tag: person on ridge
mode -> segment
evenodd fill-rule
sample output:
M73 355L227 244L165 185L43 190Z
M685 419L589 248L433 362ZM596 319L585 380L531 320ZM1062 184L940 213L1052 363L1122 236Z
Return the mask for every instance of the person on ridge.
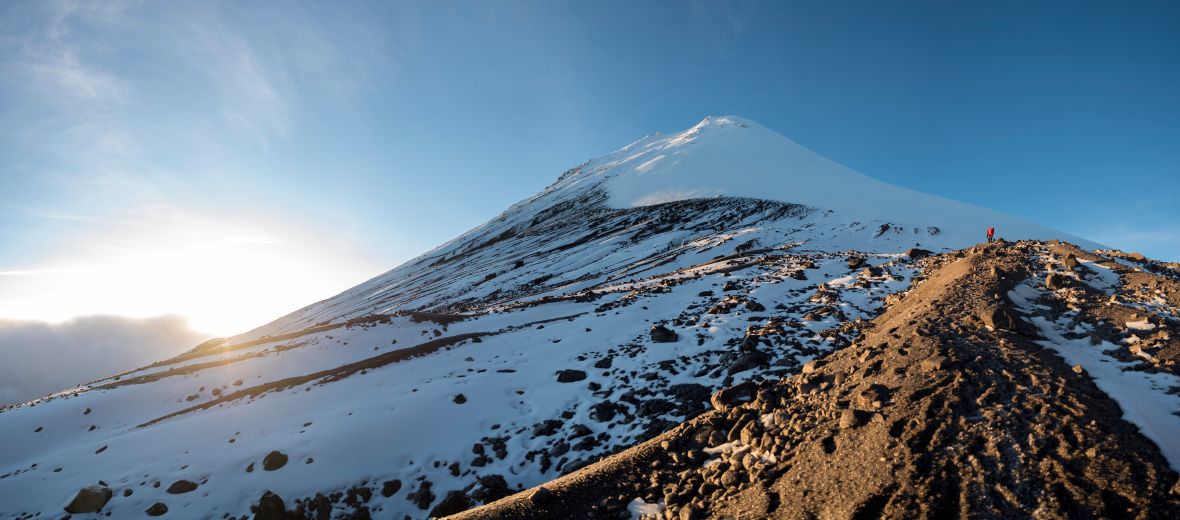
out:
M987 230L987 242L989 243L993 241L994 233L994 227L989 227Z

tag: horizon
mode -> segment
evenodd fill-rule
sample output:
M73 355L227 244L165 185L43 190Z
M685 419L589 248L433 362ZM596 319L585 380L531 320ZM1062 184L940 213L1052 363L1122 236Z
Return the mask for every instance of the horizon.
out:
M206 3L130 3L16 2L0 7L0 155L0 315L0 348L23 355L71 337L79 318L110 315L109 331L143 330L152 340L124 361L157 359L195 338L237 335L379 275L486 221L552 182L562 171L648 134L681 132L709 114L747 117L839 164L883 182L991 209L1113 247L1167 261L1180 261L1180 123L1178 6L1164 1L1124 7L1095 3L947 6L936 3L816 5L751 2L629 6L625 3L395 4L367 1L343 6ZM167 326L174 343L159 341L158 326Z

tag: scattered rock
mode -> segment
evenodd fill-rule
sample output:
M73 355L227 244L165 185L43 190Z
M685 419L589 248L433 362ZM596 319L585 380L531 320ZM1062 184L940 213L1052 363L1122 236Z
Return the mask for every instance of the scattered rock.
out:
M1008 308L1000 306L986 308L980 315L980 317L984 324L995 329L1013 331L1017 330L1017 317Z
M564 425L563 421L556 419L548 419L534 426L533 431L533 437L542 436L549 436L554 434Z
M156 502L144 512L149 516L161 516L167 513L168 511L167 505L161 502Z
M260 497L258 505L254 508L255 516L255 520L284 520L287 516L287 511L283 499L278 495L268 490Z
M562 383L570 383L584 380L587 378L587 374L581 370L559 370L557 373L557 382Z
M431 490L432 482L428 480L422 480L417 491L407 495L406 499L415 504L419 509L426 510L436 497Z
M1047 289L1052 290L1062 289L1068 286L1068 278L1058 273L1049 273L1045 279L1045 285Z
M741 355L728 366L726 374L731 375L756 368L760 366L765 366L768 362L766 355L759 352L754 352Z
M757 386L751 382L746 382L740 384L725 388L713 394L710 400L713 407L718 410L723 411L749 401L753 399Z
M866 259L864 257L856 256L850 256L847 260L847 265L849 269L858 269L866 263Z
M823 363L819 360L814 359L809 361L804 364L801 370L803 374L808 374L815 373L821 367Z
M1083 366L1079 364L1072 366L1072 371L1078 374L1082 374L1086 372Z
M492 474L478 478L478 486L471 494L471 498L481 503L489 503L511 495L513 492L504 477L498 474Z
M677 333L662 325L653 325L650 330L651 340L656 343L668 343L677 341L678 337Z
M870 415L868 412L861 411L850 408L843 410L839 420L839 427L842 429L846 429L855 428L865 423Z
M187 480L182 479L174 482L167 488L166 492L170 494L184 494L195 490L199 487L197 483Z
M267 471L273 471L282 468L288 461L288 456L276 450L270 452L264 457L263 464L263 469Z
M397 479L393 479L384 482L382 487L381 494L384 497L388 498L395 494L400 490L402 486L402 482Z
M920 362L920 368L926 372L933 372L941 370L947 367L949 363L948 357L942 356L933 356Z
M913 259L919 259L924 258L931 255L932 253L931 251L919 248L911 248L905 252L905 256L907 256Z
M543 487L537 487L534 491L530 493L528 497L531 503L535 505L543 505L549 502L552 498L552 493L547 488Z
M65 507L65 511L73 514L97 512L109 501L113 494L112 490L106 486L96 485L92 485L79 490L73 500Z
M452 400L456 404L463 404L467 402L467 399L464 394L460 393L454 396Z
M473 505L467 495L463 491L457 490L449 492L446 496L429 514L430 517L437 518L452 515L469 509Z

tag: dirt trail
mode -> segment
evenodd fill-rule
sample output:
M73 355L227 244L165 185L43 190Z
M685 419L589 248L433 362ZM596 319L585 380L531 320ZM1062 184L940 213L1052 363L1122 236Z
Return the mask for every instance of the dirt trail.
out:
M927 275L872 322L859 342L805 366L802 374L772 383L731 387L713 396L714 409L652 440L541 486L460 514L452 518L626 518L629 505L664 503L668 518L862 518L897 517L1180 518L1177 477L1153 443L1122 419L1121 409L1083 373L1075 372L1053 353L1033 343L1036 330L1020 318L1005 295L1012 287L1038 270L1034 257L1045 247L1038 243L998 243L928 259Z

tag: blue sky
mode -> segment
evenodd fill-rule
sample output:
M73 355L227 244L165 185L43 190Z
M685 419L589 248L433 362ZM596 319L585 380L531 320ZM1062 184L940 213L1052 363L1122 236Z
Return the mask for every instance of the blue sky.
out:
M0 4L0 318L53 321L93 312L135 316L179 313L213 334L231 333L342 290L469 229L548 184L563 170L649 133L685 129L711 113L743 115L858 171L893 183L997 209L1110 245L1180 261L1180 6L1174 2L332 2L28 2Z

